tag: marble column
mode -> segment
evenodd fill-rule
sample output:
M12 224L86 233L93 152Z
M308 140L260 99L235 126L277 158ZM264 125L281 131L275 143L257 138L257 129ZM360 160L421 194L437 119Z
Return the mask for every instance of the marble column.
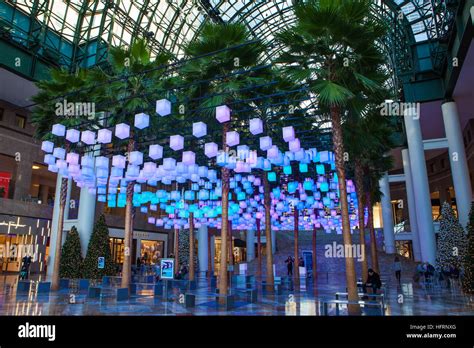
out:
M79 201L78 216L77 229L80 237L82 256L85 257L87 252L88 245L93 231L94 225L95 216L96 200L96 195L89 193L88 188L81 188Z
M381 201L382 209L383 227L384 239L385 251L387 254L391 254L395 253L395 241L394 230L393 213L391 201L390 191L389 178L387 173L385 173L379 182L380 188L382 195Z
M255 260L255 231L251 230L247 230L246 241L246 242L247 262L251 262L254 258Z
M202 224L198 230L198 249L199 271L199 277L205 277L208 270L208 252L209 254L208 245L208 227L206 224Z

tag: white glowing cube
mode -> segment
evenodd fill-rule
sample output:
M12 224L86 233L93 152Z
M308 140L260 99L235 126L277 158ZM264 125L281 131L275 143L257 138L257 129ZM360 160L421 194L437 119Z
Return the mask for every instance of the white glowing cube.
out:
M50 154L46 154L44 158L44 163L48 164L49 165L55 165L56 163L56 157L54 157L54 156Z
M169 100L165 99L161 99L156 102L156 113L163 117L168 115L171 114L171 103Z
M138 113L140 114L136 114L134 120L134 126L139 129L143 129L149 126L149 115L148 115L144 113Z
M129 161L132 165L136 165L138 166L142 164L143 162L143 153L139 151L131 151L129 155Z
M184 151L182 155L182 160L183 164L187 165L191 165L195 164L195 153L192 151Z
M187 173L187 169L184 163L182 162L178 162L176 165L176 170L177 174L183 174Z
M294 153L300 150L300 140L296 138L293 140L289 141L289 150Z
M72 143L76 143L79 141L80 135L80 131L75 129L68 129L66 132L66 140L67 140Z
M58 169L56 165L54 164L49 164L48 167L48 171L50 171L56 173L58 172Z
M159 159L163 157L163 147L157 144L153 144L155 145L150 145L149 150L149 157L155 160Z
M152 162L145 162L144 165L143 170L145 175L146 173L147 177L149 175L153 175L156 171L157 166L156 163Z
M226 133L226 144L231 147L239 144L240 142L240 138L239 133L235 131L231 131Z
M103 144L107 144L111 142L112 140L112 133L110 130L106 129L100 129L98 132L97 142Z
M101 168L108 169L109 165L109 160L108 158L103 156L100 156L96 158L95 164L97 168Z
M291 141L295 139L295 132L293 127L291 126L287 126L289 127L283 127L282 132L283 130L283 139L287 142Z
M130 126L124 123L120 123L115 126L115 136L120 139L124 139L129 137L130 133Z
M208 176L208 172L209 172L207 167L205 166L200 166L198 170L198 174L199 176L204 178Z
M237 147L237 157L241 160L243 161L249 158L250 156L250 150L248 146L246 145L241 145Z
M167 171L171 171L175 169L176 165L176 160L172 158L164 158L163 161L163 169Z
M53 156L59 159L65 159L66 152L65 149L61 148L54 148L53 152Z
M259 142L260 140L260 148L262 151L266 151L270 149L272 146L272 139L268 136L264 136L266 137L260 137Z
M86 131L82 131L81 134L81 141L86 144L89 145L94 145L95 143L95 132L93 132L88 130Z
M42 150L47 153L51 153L53 151L54 147L54 143L50 141L43 141L41 146L41 150Z
M60 124L54 124L52 128L52 134L53 134L57 136L64 136L66 132L66 127L64 125Z
M217 156L218 152L218 146L216 143L212 142L205 144L205 154L208 158L212 158Z
M139 177L140 170L139 166L132 165L128 164L125 176L127 179L131 179L133 180Z
M224 123L230 121L231 111L229 107L225 105L221 105L223 106L216 107L216 118L220 123Z
M199 138L207 135L207 125L203 122L195 122L197 123L193 123L193 136Z
M114 155L112 158L112 165L115 167L119 168L124 169L126 164L126 160L125 156L119 155Z
M295 152L295 160L298 161L303 161L305 158L305 153L304 149L301 149Z
M263 131L263 123L261 119L257 118L254 118L250 120L250 131L253 135L257 135L262 133Z
M84 167L93 168L94 166L94 157L85 155L81 157L81 166Z
M175 151L182 150L184 147L184 137L180 135L174 135L170 137L170 148L174 150Z
M66 161L67 163L77 165L79 162L79 154L75 153L68 153L66 156Z
M269 149L267 151L267 158L269 159L273 159L278 158L279 152L278 147L274 145Z

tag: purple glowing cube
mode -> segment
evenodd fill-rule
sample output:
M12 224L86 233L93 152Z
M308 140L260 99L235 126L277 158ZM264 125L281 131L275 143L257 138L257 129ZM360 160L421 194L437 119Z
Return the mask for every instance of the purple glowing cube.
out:
M98 132L97 142L103 144L107 144L111 142L112 140L112 133L110 130L106 129L100 129Z
M226 144L231 147L239 144L240 142L240 138L239 133L235 131L231 131L226 133Z
M94 145L95 143L95 132L93 132L88 130L86 131L82 131L81 134L81 141L86 144L89 145Z
M57 136L61 136L61 137L65 135L66 131L66 127L64 125L60 124L54 124L52 128L52 134L53 134Z
M56 157L54 157L54 156L50 154L46 154L44 157L44 163L48 164L49 165L55 165L56 163Z
M156 113L163 117L171 114L171 103L169 100L165 99L161 99L156 102Z
M143 163L143 153L139 151L132 151L129 155L129 160L130 164L139 166L140 165Z
M295 132L293 127L291 126L287 126L289 127L283 127L282 132L283 130L283 139L287 142L291 141L295 139Z
M43 141L41 146L41 150L42 150L47 153L51 153L53 151L54 147L54 143L50 141Z
M66 133L66 140L67 140L72 143L76 143L79 141L80 137L80 131L79 131L75 129L68 129Z
M184 137L180 135L174 135L170 137L170 148L176 151L182 150L184 147Z
M257 135L262 133L263 131L263 123L261 119L257 118L254 118L250 120L250 124L249 129L250 127L250 131L253 135Z
M273 145L270 149L267 150L267 158L269 159L273 159L278 158L279 155L279 151L277 146Z
M205 146L205 154L208 158L212 158L217 156L218 152L218 146L216 143L212 142L210 143L206 143Z
M103 156L100 156L96 158L95 164L97 168L99 168L108 169L109 165L109 159L107 157Z
M265 136L260 138L260 148L262 151L266 151L270 149L272 146L272 140L269 136Z
M112 165L115 167L119 168L124 169L126 164L126 159L124 156L120 155L114 155L112 158Z
M184 151L182 155L182 160L183 164L187 165L191 165L195 164L195 153L191 151Z
M176 160L172 158L164 158L163 161L163 166L164 170L169 171L171 171L175 169L176 165Z
M94 166L94 157L85 155L81 157L81 166L84 167L93 168Z
M125 139L129 137L130 133L130 126L124 123L120 123L115 126L115 136L120 139Z
M293 140L289 141L289 150L294 153L299 151L301 147L300 146L300 140L296 138Z
M201 122L195 122L197 123L193 123L193 136L200 138L207 135L207 126L205 123Z
M54 148L53 152L53 156L59 159L65 159L66 152L65 149L61 148Z
M67 163L77 165L79 162L79 154L75 153L68 153L66 156L66 161Z
M150 145L149 150L149 157L155 160L162 158L163 154L163 147L157 144L153 144L155 145Z
M148 115L144 113L140 113L135 115L134 124L135 127L139 129L143 129L149 126L149 115Z
M216 118L220 123L224 123L230 121L231 111L229 107L225 105L223 105L216 108Z

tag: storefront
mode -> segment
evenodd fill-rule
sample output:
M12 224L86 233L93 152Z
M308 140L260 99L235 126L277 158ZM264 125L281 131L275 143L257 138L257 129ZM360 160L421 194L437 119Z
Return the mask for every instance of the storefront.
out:
M233 237L232 241L233 263L236 264L242 263L247 261L246 246L246 242L240 239ZM214 264L214 268L216 272L219 270L220 265L221 249L222 251L221 244L221 238L216 236L215 241L215 245Z

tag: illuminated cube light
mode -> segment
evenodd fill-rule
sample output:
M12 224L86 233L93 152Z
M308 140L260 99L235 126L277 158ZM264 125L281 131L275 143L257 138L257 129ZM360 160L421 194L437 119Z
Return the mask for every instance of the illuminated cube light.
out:
M301 148L300 144L300 140L296 138L293 140L289 141L289 150L294 153L299 151Z
M283 139L287 142L291 141L295 139L295 132L293 127L291 126L287 126L289 127L283 127L282 132L283 130Z
M156 171L157 166L156 163L152 162L145 162L144 164L143 171L145 175L149 176L153 175Z
M134 118L134 126L139 129L143 129L148 127L149 125L149 115L148 115L144 113L138 113L140 114L136 114Z
M231 131L226 133L226 144L231 147L239 144L240 142L240 138L239 133L235 131Z
M191 165L195 164L195 153L192 151L184 151L182 155L182 160L183 164L187 165Z
M269 159L273 159L278 158L279 152L278 147L274 145L269 149L267 151L267 158Z
M125 139L129 137L130 133L130 126L124 123L120 123L115 126L115 136L120 139Z
M75 129L68 129L66 132L66 140L67 140L72 143L76 143L79 141L80 135L80 131L79 131Z
M54 164L49 164L48 167L48 171L50 171L56 173L58 172L58 169L56 165Z
M64 125L60 124L54 124L52 128L52 134L53 134L57 136L61 136L61 137L65 135L66 131L66 127Z
M41 146L41 150L42 150L47 153L49 153L53 152L54 147L54 143L50 141L43 141Z
M207 135L207 125L203 122L195 122L197 123L193 123L193 136L199 138L200 138Z
M97 142L103 144L107 144L111 142L112 140L112 133L110 130L106 129L101 129L98 131Z
M223 106L216 107L216 118L220 123L224 123L230 121L231 111L229 107L225 105L221 105Z
M126 164L126 157L121 155L114 155L112 158L112 165L115 167L122 169L124 169Z
M316 166L316 170L317 174L322 175L326 174L325 173L325 166L323 164L319 164L317 165Z
M182 150L184 147L184 137L180 135L174 135L170 137L170 148L174 150L175 151Z
M81 141L86 144L89 145L94 145L95 143L95 132L93 132L88 130L86 131L82 131L81 134Z
M283 171L285 175L291 175L292 173L292 169L291 165L288 165L283 167Z
M56 163L56 157L50 154L46 154L44 157L44 163L45 163L49 165L55 165Z
M208 158L212 158L217 156L218 152L218 146L216 143L212 142L205 144L205 154Z
M198 170L198 175L203 178L209 177L208 176L209 171L208 168L206 166L200 166Z
M164 158L163 161L163 166L164 170L169 171L171 171L175 169L176 165L176 160L172 158Z
M127 179L136 180L134 179L138 178L140 170L139 166L132 165L128 164L125 176Z
M275 172L269 172L268 175L268 181L273 182L275 182L277 177Z
M159 159L163 157L163 147L157 144L153 144L155 145L150 145L149 150L149 157L155 160Z
M326 163L330 162L330 152L328 151L323 151L319 152L319 162L322 163Z
M295 159L296 161L300 161L301 162L305 160L305 153L304 149L301 149L295 152Z
M308 171L308 166L309 165L305 164L300 163L299 166L299 171L302 173L307 173Z
M79 162L79 154L75 153L68 153L66 156L66 161L67 163L77 165Z
M129 155L129 160L130 164L139 166L139 165L143 164L143 153L139 151L131 151Z
M262 151L266 151L270 149L272 146L272 139L268 136L264 136L266 137L260 137L259 142L260 140L260 148Z
M256 135L263 133L263 123L261 119L258 118L254 118L250 120L250 124L249 127L251 134Z
M162 117L166 116L171 114L171 103L169 100L165 99L161 99L156 102L156 113Z
M96 158L95 164L97 168L101 168L108 169L109 165L109 159L107 157L103 156L100 156Z
M65 149L57 147L58 148L54 148L53 152L53 156L59 159L65 159L66 152Z

